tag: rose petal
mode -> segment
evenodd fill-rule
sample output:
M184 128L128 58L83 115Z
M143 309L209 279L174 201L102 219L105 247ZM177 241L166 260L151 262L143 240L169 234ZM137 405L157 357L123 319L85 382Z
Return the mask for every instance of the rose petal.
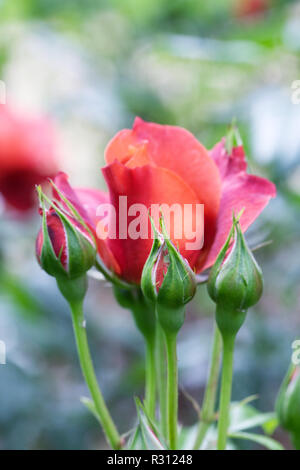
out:
M208 248L214 240L217 216L219 208L221 193L221 182L219 170L203 145L188 131L179 127L162 125L145 122L141 118L136 118L132 130L126 129L119 132L107 146L105 154L106 162L111 163L117 160L128 165L129 148L138 148L142 146L143 150L137 158L138 162L135 166L141 166L147 152L148 157L152 164L168 169L175 173L194 191L200 203L204 204L205 212L205 244Z
M171 205L177 203L182 209L184 204L191 204L193 209L192 217L194 217L194 211L199 201L195 193L180 177L170 170L150 165L130 169L116 161L107 166L102 170L109 189L110 199L117 213L116 226L116 239L108 238L109 246L120 266L122 277L130 282L139 283L143 267L152 246L152 240L150 236L151 230L147 212L152 203L159 207L163 204ZM146 219L148 230L146 234L147 239L132 239L127 233L127 228L138 214L128 216L127 224L122 214L121 225L119 221L119 196L127 196L127 206L125 210L136 204L141 204L145 207ZM178 244L181 253L189 262L192 267L199 255L199 250L187 250L186 245L188 234L182 233L183 237L174 240L174 233L175 227L171 225L171 237L176 245ZM122 222L126 228L125 239L118 238Z
M62 172L59 172L54 179L55 184L59 190L65 197L74 207L78 212L85 222L93 229L93 223L90 217L88 211L84 207L83 203L79 199L75 191L69 183L68 179L68 175ZM68 210L67 206L64 203L60 196L55 190L55 188L53 188L54 197L58 200L62 202L63 205L65 205L67 212Z
M219 252L226 240L232 225L232 216L233 212L237 215L243 208L244 210L239 222L244 233L259 215L272 197L275 197L276 193L275 185L266 179L256 176L247 174L245 170L247 165L242 147L235 148L230 156L226 153L224 140L213 149L211 153L219 167L222 178L222 195L217 224L217 232L213 244L210 249L202 252L197 263L197 272L200 272L212 265L216 259Z
M57 170L57 164L55 150L55 140L54 131L50 123L45 119L35 118L25 115L17 113L6 104L0 104L0 191L8 208L12 208L24 214L36 204L37 200L35 192L35 185L43 183L47 177L53 176Z
M99 238L96 233L97 225L100 220L97 215L97 209L101 204L109 202L108 194L105 193L99 190L86 188L80 188L76 189L72 188L68 181L68 176L64 173L61 172L55 177L54 182L58 188L78 212L84 221L89 227L93 233L97 243L98 252L101 258L109 269L118 274L121 272L118 264L110 250L105 240ZM59 194L55 194L55 197L60 200Z

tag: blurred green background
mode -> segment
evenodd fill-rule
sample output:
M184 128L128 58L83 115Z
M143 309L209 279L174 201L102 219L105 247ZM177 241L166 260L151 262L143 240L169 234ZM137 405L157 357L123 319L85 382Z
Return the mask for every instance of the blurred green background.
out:
M255 12L246 10L248 1L136 0L0 0L0 78L6 83L8 100L20 109L49 116L56 127L61 167L70 174L73 185L104 187L100 169L103 164L103 150L109 139L121 128L130 127L136 114L147 120L187 127L210 149L224 135L233 117L237 119L247 152L251 172L267 177L277 184L278 194L247 234L252 246L271 239L272 244L257 251L256 255L265 275L265 293L258 307L249 311L246 323L238 336L233 396L236 401L257 393L256 406L263 411L272 410L279 385L290 361L292 341L300 334L300 297L300 105L291 104L292 82L300 78L300 2L279 0L261 2L266 8ZM0 226L2 269L0 280L0 339L6 342L8 364L0 366L0 449L92 449L105 448L102 432L94 419L79 401L80 397L88 394L79 369L68 308L58 292L54 280L41 271L35 260L34 241L40 222L38 214L22 221L2 212ZM144 375L143 344L129 313L116 305L110 287L92 279L86 304L88 333L99 379L109 406L122 433L134 426L134 395L142 396ZM202 286L188 311L187 320L180 334L179 361L181 386L200 403L206 378L214 307ZM196 413L190 402L180 394L180 418L183 424L195 423ZM289 448L288 436L279 429L275 435Z

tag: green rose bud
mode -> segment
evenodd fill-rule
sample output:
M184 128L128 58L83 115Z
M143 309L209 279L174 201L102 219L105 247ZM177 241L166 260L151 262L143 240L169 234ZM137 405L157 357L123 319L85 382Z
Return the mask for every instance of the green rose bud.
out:
M300 447L300 366L292 365L291 366L284 380L280 389L276 404L276 409L279 421L282 427L290 432L295 446L299 451Z
M88 228L80 220L75 217L74 213L68 212L66 208L60 208L59 205L51 201L42 193L40 187L38 189L41 206L42 226L36 239L36 254L38 261L41 266L47 273L56 278L58 286L65 297L68 301L74 301L83 298L86 290L86 282L85 277L88 270L94 265L96 257L96 247L94 239ZM46 209L44 203L45 199L49 203L50 207Z
M239 222L234 217L233 222L233 226L227 240L219 254L215 263L211 270L208 282L208 292L213 301L217 304L217 321L220 331L236 334L244 321L247 309L257 303L262 295L263 283L262 272L250 250L247 245L241 230ZM231 242L233 242L229 254L228 252Z
M80 221L75 219L73 215L67 213L52 203L49 209L45 208L43 201L44 196L40 193L42 204L41 210L42 214L42 226L38 235L36 243L36 250L37 258L42 268L49 274L55 277L59 277L69 279L74 279L79 277L86 273L95 263L96 253L96 248L94 240L87 228L82 225Z
M194 297L196 290L196 278L187 261L181 255L170 240L167 233L162 218L161 221L162 234L158 233L154 227L155 237L152 249L143 269L141 285L145 297L151 302L155 304L158 319L165 332L172 333L177 333L181 327L184 321L184 315L185 305Z

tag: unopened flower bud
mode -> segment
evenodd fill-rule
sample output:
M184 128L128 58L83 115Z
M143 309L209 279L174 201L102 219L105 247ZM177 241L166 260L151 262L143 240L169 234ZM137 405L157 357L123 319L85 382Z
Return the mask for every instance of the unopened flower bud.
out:
M96 254L96 247L92 236L87 229L73 214L69 214L54 204L50 202L50 208L46 209L44 205L44 196L39 189L39 194L41 203L42 225L36 240L36 253L38 261L42 268L49 274L58 279L64 279L71 280L76 279L84 275L94 265Z
M217 304L217 321L221 332L236 333L239 329L244 321L247 309L257 303L262 295L263 285L263 279L261 270L247 245L241 230L239 222L234 218L232 229L225 244L220 252L216 261L211 270L208 283L208 292L213 301ZM233 239L232 246L229 253L227 252Z
M300 450L300 366L292 365L291 366L281 386L277 400L276 409L280 425L291 433L291 436L296 448Z
M185 305L194 297L196 290L196 279L194 274L187 261L181 255L170 240L167 233L162 220L161 219L162 235L154 229L156 235L153 244L152 249L143 269L141 285L145 297L155 305L159 322L164 330L171 333L177 333L181 327L184 321L184 315Z

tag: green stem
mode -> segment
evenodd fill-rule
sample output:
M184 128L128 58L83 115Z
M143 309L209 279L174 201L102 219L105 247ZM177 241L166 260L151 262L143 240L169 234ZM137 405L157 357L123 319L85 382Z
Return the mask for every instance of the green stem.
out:
M222 340L221 335L218 328L215 323L214 332L213 343L211 359L207 383L205 392L203 402L201 413L201 420L199 424L198 430L194 447L195 450L200 448L208 429L210 425L214 420L215 412L215 407L218 384L219 373L220 367L220 359L222 347Z
M233 367L233 359L234 351L235 335L223 335L223 354L222 377L221 393L220 402L220 407L218 429L218 450L225 450L226 448L228 427L229 425L229 416L231 396L232 387Z
M169 445L171 450L177 450L177 431L178 409L178 378L177 361L176 346L177 334L165 334L166 343L167 361L167 412L168 434Z
M114 293L120 305L131 310L136 326L144 338L146 351L146 372L145 395L145 406L150 418L155 419L156 394L156 368L155 345L155 323L156 325L155 313L152 307L146 302L141 289L124 289L114 286Z
M75 302L70 305L72 316L74 331L80 363L83 374L93 400L96 411L108 441L111 446L114 450L120 449L122 445L122 440L118 432L107 408L102 394L98 384L89 350L87 339L84 316L83 313L82 302Z
M156 393L156 368L155 345L155 338L151 337L145 338L146 342L146 376L145 399L145 406L149 416L153 420L155 417Z
M159 396L160 414L161 430L163 435L167 440L168 432L167 409L167 397L166 392L167 388L166 373L167 372L166 365L166 351L164 334L159 322L157 322L156 329L156 363L157 379Z

